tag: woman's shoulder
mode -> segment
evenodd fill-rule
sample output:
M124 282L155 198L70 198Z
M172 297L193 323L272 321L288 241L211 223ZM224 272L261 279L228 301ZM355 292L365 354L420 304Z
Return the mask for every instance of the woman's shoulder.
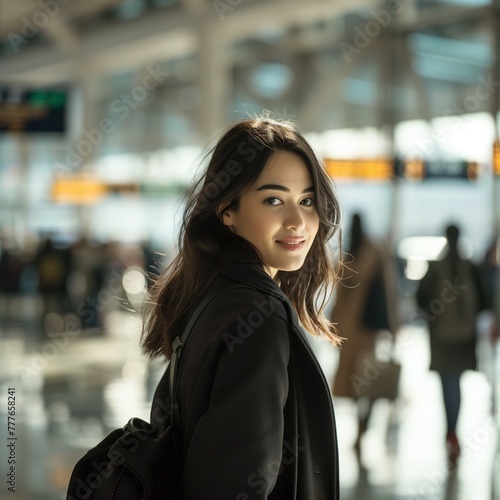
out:
M265 317L274 316L288 322L289 318L282 298L279 294L257 286L253 283L244 283L227 280L224 276L218 275L208 288L204 295L212 294L214 297L207 306L207 313L213 313L217 311L217 316L223 315L236 318L238 315L255 316L261 315Z
M290 325L285 306L277 299L269 296L266 292L242 283L237 283L224 279L215 279L203 294L201 301L211 294L213 298L208 303L196 322L191 335L195 338L196 351L203 351L207 357L211 357L211 353L217 357L226 350L231 354L237 351L241 354L246 353L261 352L268 350L279 352L288 352L289 348Z

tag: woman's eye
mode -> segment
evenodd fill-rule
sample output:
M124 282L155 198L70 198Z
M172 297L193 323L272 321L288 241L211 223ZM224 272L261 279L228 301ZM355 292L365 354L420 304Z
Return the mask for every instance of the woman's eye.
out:
M302 202L307 206L313 206L314 204L314 200L315 202L314 198L307 198Z
M275 197L270 197L272 198L267 198L264 202L270 205L278 205L281 201L279 198Z

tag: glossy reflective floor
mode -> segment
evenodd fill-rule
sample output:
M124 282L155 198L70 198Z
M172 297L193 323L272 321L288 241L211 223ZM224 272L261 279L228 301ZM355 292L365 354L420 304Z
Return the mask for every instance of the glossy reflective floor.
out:
M28 344L19 340L26 325L3 324L0 340L0 475L0 499L56 500L62 498L72 467L77 459L111 429L124 424L130 416L148 417L149 400L162 369L161 365L147 365L137 346L139 327L137 319L121 312L108 315L105 335L92 331L72 334L70 329L41 343L33 341ZM403 366L400 387L400 398L393 404L381 399L375 404L367 432L361 442L359 461L353 447L357 431L357 420L355 406L348 400L335 399L339 440L343 500L407 499L417 500L500 500L500 457L497 425L491 411L494 350L486 339L479 343L480 372L467 372L462 379L462 406L458 427L462 455L456 468L448 466L444 444L445 422L441 399L441 390L437 376L427 370L429 355L426 332L423 328L407 327L402 331L404 342L398 342L397 351ZM15 389L15 426L16 494L9 492L6 478L9 467L7 408L9 387ZM334 374L338 355L330 346L315 341L313 345L329 381ZM500 376L499 363L496 359L496 379Z

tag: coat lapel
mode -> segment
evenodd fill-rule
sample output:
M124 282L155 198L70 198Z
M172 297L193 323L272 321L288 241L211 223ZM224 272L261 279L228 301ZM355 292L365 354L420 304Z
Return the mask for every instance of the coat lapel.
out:
M294 474L302 479L295 483L295 491L292 498L310 498L314 491L330 491L328 498L339 498L339 478L337 441L334 412L329 387L322 370L303 329L294 308L287 297L269 275L257 264L249 261L229 264L220 272L232 280L256 288L283 303L289 314L291 321L290 329L295 361L290 372L292 378L290 386L294 390L287 405L294 436L290 435L289 439L295 448L293 453L298 459L293 462ZM310 480L320 481L326 486L318 489ZM331 469L324 470L325 464L330 464Z

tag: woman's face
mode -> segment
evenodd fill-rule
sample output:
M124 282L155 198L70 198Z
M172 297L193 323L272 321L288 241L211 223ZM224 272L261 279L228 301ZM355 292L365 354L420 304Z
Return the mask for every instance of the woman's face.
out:
M251 242L262 253L264 265L269 266L272 278L278 270L293 271L301 268L316 236L319 226L319 219L315 205L313 184L307 166L300 156L287 151L278 151L271 154L257 182L244 194L240 197L240 204L238 210L230 210L223 213L223 222L237 234Z

